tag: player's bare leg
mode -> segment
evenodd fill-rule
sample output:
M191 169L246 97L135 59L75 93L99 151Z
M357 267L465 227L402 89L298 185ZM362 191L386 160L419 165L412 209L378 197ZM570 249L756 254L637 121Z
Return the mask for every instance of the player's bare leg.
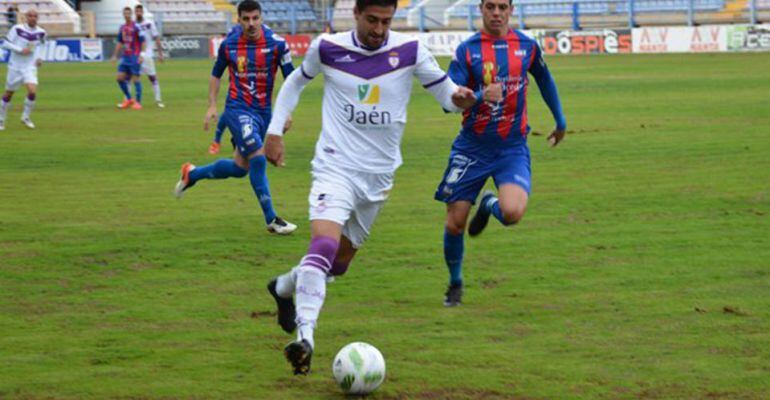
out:
M486 226L490 216L495 216L503 225L508 226L518 223L523 217L526 211L528 200L528 194L523 188L515 184L501 184L498 189L498 196L496 196L490 191L485 191L482 196L479 202L479 207L471 223L468 231L470 236L476 236L482 232Z
M36 102L36 93L37 85L29 83L31 84L26 84L27 92L27 96L25 100L23 112L21 118L21 122L30 129L34 129L35 127L34 123L30 119L31 114L34 109Z
M445 224L444 239L444 256L450 277L448 287L445 293L444 306L451 307L461 305L463 292L462 265L464 250L464 232L468 218L472 205L469 201L458 201L447 204L447 215Z
M5 121L7 114L8 109L10 105L11 100L15 92L11 90L6 90L0 102L0 131L5 129Z

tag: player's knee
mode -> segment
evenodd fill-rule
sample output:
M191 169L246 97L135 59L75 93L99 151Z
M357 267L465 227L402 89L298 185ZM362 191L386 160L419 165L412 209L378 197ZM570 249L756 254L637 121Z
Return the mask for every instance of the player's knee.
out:
M503 216L505 226L506 225L513 225L519 222L523 217L525 213L525 207L520 207L515 206L511 207L501 207L501 211Z
M447 219L445 226L446 231L450 234L454 236L458 235L463 234L466 226L466 221L462 219L453 218L452 219L450 215Z

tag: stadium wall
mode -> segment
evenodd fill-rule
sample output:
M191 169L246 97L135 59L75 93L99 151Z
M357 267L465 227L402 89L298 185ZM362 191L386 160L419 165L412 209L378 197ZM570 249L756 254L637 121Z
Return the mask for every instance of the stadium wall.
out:
M757 25L713 25L693 27L647 27L631 29L604 29L573 31L569 30L528 30L523 32L536 39L547 55L562 54L672 53L732 52L743 51L770 51L770 24ZM115 47L114 39L59 38L45 42L44 62L89 62L109 60ZM214 58L223 38L206 36L169 36L162 39L161 43L165 58ZM436 56L450 56L461 42L474 33L470 31L444 31L440 32L413 32ZM312 39L312 35L285 35L294 56L304 56ZM0 62L7 62L9 55L8 50L0 49Z

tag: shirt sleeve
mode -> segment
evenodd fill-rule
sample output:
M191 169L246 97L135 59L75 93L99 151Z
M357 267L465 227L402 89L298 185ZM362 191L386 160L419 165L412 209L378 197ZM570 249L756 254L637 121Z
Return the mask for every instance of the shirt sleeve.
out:
M470 73L468 69L468 65L466 59L466 53L467 49L464 44L460 44L453 55L450 64L448 74L453 81L458 85L467 87L469 84L469 79Z
M218 50L217 57L211 73L213 77L221 78L228 65L227 56L227 49L226 42L223 41Z
M451 98L453 94L457 91L458 87L439 66L435 58L423 44L418 42L417 61L415 71L415 75L422 85L432 94L445 110L452 112L459 112L463 110L454 105Z
M118 32L117 39L118 43L124 43L123 36L123 31L122 27L120 27Z
M23 48L15 43L17 39L16 27L14 26L9 30L3 43L3 47L7 49L15 52L19 52L23 51Z
M159 30L158 32L157 26L155 22L152 22L151 25L151 35L152 39L155 39L160 37Z
M291 51L287 42L283 41L281 45L279 51L281 52L280 61L279 61L282 74L285 80L294 70L294 67L292 62Z
M534 77L537 83L543 98L550 110L555 120L557 129L563 130L566 129L566 119L563 113L558 91L554 80L542 56L542 51L536 43L533 52L534 52L531 64L529 67L529 71Z
M309 80L313 79L317 75L321 72L320 51L320 42L324 39L324 35L321 35L311 42L310 46L300 67L301 72L304 77Z

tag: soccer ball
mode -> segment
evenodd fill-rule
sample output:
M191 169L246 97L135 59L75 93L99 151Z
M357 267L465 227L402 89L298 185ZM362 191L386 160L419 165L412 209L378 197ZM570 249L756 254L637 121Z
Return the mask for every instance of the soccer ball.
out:
M343 347L337 354L334 360L332 368L334 377L338 384L345 393L363 395L371 393L380 386L384 379L386 370L384 358L378 349L369 344L361 342L353 342Z

